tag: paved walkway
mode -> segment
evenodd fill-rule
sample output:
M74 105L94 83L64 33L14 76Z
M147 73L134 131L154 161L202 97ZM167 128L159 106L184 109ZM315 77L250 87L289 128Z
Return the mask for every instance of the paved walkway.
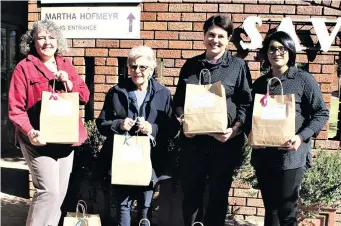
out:
M30 201L27 199L22 198L10 195L4 193L0 193L1 203L1 226L25 226L26 218L28 212Z

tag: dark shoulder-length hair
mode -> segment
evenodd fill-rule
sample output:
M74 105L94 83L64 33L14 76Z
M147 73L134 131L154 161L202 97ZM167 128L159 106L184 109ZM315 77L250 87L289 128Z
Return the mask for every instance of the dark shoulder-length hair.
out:
M205 35L209 28L210 28L213 26L217 26L223 29L227 32L228 36L232 35L233 31L233 23L230 19L230 18L225 15L219 14L214 16L213 16L206 20L203 27L204 33Z
M265 64L269 66L271 66L269 62L267 54L271 41L276 41L282 44L287 50L289 54L288 66L294 66L296 61L296 49L295 44L293 40L290 36L290 35L285 32L281 31L276 31L265 38L263 42L263 46L261 50L261 54L264 56Z

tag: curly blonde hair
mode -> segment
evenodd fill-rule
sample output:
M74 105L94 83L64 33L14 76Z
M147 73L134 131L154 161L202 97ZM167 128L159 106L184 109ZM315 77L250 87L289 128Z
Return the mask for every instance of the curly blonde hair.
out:
M23 55L27 56L25 55L31 54L36 55L36 50L34 45L36 34L43 30L44 30L51 34L51 35L57 39L57 49L55 54L57 55L61 55L65 52L67 51L67 42L65 38L64 38L60 29L58 25L56 25L53 21L47 20L40 20L42 21L38 21L33 24L32 29L29 30L22 36L20 46L20 51Z

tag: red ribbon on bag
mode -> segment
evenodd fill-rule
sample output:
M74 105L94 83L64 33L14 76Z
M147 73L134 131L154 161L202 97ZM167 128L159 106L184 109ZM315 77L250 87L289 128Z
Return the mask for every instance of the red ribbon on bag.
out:
M54 100L58 100L58 96L54 93L52 93L49 99L49 100L53 99Z
M261 98L260 102L263 107L266 107L268 102L269 93L267 93Z

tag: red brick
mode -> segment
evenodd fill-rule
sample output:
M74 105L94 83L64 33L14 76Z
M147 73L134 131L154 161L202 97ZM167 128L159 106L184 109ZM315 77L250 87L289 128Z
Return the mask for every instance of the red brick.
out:
M260 75L260 71L250 71L251 75L251 78L254 80L258 78L259 76L260 78L261 73Z
M203 40L204 34L203 36L203 32L180 32L180 36L179 39L182 40Z
M94 113L94 117L96 120L99 116L101 111L99 111L95 110Z
M169 11L172 12L192 12L193 10L193 4L169 4Z
M175 67L182 67L183 65L186 61L187 60L177 59L175 61Z
M163 77L162 80L162 84L167 85L167 86L170 85L174 85L174 78L172 77Z
M95 66L95 74L116 74L116 72L114 67L104 66Z
M94 93L94 100L97 101L104 101L105 99L105 94L103 93Z
M218 4L194 4L194 12L217 12L218 10Z
M203 31L203 27L204 23L202 22L194 22L193 25L193 31Z
M85 66L75 66L76 70L77 70L78 74L85 74Z
M96 40L96 47L102 47L115 48L119 47L119 41L117 40Z
M177 78L176 76L174 79L174 85L177 85L179 80L178 76Z
M232 21L235 22L244 22L245 19L250 16L257 16L257 14L232 14Z
M117 84L118 82L118 78L120 77L116 76L106 76L106 83L111 84Z
M309 72L312 73L320 73L321 71L321 65L317 64L309 64Z
M257 216L265 216L265 209L263 208L257 208Z
M264 207L262 199L258 199L248 198L247 201L247 206L258 207Z
M144 22L144 30L167 30L167 22Z
M102 110L104 102L94 102L94 110Z
M188 30L192 30L192 23L190 22L169 22L168 25L168 30L177 30L181 31Z
M317 81L317 82L322 83L330 83L334 80L333 79L332 75L328 74L316 74L312 75L314 76Z
M319 139L324 140L328 139L328 132L326 131L321 131L318 135L316 139Z
M260 63L258 62L247 62L248 64L249 69L252 70L260 70Z
M295 14L295 6L281 5L271 5L270 12L271 13L280 13L291 14Z
M107 58L106 65L109 66L118 66L118 62L117 58Z
M102 64L102 66L106 64L106 58L98 57L96 57L95 60L95 65L97 65L101 66Z
M180 72L180 68L164 68L163 73L164 76L178 77L178 76Z
M190 41L169 41L169 48L172 49L191 49L192 47L192 42Z
M154 39L154 31L140 31L141 39Z
M125 57L127 57L130 50L128 49L110 49L109 52L109 56L114 57L120 56Z
M325 93L330 92L332 91L332 84L321 84L320 87L322 92L327 92Z
M315 63L326 64L333 64L334 62L334 56L332 55L317 55L313 62Z
M203 41L194 41L193 44L193 49L199 50L203 50L206 49L206 48L203 43Z
M40 20L40 14L38 13L28 13L28 21L33 21L34 22Z
M331 94L329 93L330 94L322 93L322 96L325 102L328 103L331 101Z
M120 48L134 48L132 47L143 45L143 40L121 40L120 43Z
M256 225L263 225L264 219L264 217L254 216L245 216L245 220L251 222L249 221L253 222L257 222Z
M336 150L340 148L340 141L328 140L316 140L315 143L315 147L318 147L323 149L327 149Z
M307 63L308 61L307 55L298 54L297 56L296 54L296 62L299 63ZM315 62L313 63L319 63L317 62L313 61Z
M203 51L192 50L188 50L184 51L183 49L182 54L182 58L189 59L187 58L191 58L195 56L203 53Z
M159 12L164 11L162 12L168 11L168 4L164 3L144 3L143 10L144 11L148 11Z
M176 87L166 87L169 89L172 96L174 95L176 91Z
M220 12L232 12L237 13L235 12L240 12L242 13L244 9L244 5L240 4L220 4L219 11Z
M94 92L103 93L107 93L107 91L113 86L111 85L95 84L94 87Z
M324 11L324 15L329 15L340 16L341 14L341 10L339 10L327 7L323 7Z
M100 48L90 48L85 50L85 55L88 56L108 56L108 49Z
M247 4L252 3L257 3L257 0L232 0L233 3L249 3Z
M84 57L74 57L73 62L74 65L85 65L85 61Z
M246 198L239 198L233 197L229 197L228 200L229 205L233 205L244 206L246 205Z
M84 48L69 48L68 51L63 55L66 56L84 56Z
M249 184L238 182L235 181L233 182L231 187L234 188L240 188L247 189L251 188L251 185Z
M297 14L300 15L322 15L322 8L324 7L320 6L297 6Z
M236 213L243 215L255 215L257 210L255 207L249 207L237 206L233 206L232 210L235 214Z
M234 194L232 194L236 197L257 197L257 192L258 194L257 190L245 189L239 189L235 188L234 190Z
M182 21L205 21L206 19L206 14L204 13L182 13Z
M157 53L157 57L164 58L180 58L181 54L181 51L179 50L158 50Z
M155 34L155 39L178 39L179 35L179 32L171 31L156 31Z
M76 39L78 40L73 40L73 47L95 47L95 40L84 40Z
M336 65L323 65L322 68L322 73L328 73L333 74L335 73Z
M158 13L157 18L158 21L180 21L181 19L181 13Z
M269 10L270 6L268 5L245 5L245 11L243 12L248 13L269 13Z
M155 21L156 19L156 13L142 12L141 13L141 21Z
M232 0L207 0L208 3L228 3L232 2Z
M164 67L174 67L174 64L175 60L173 59L164 59L163 62Z
M145 42L144 40L144 45L146 45L154 49L161 48L168 48L168 41L166 40L146 40Z
M105 83L105 76L103 75L94 75L94 83L98 83L102 84Z
M37 3L33 3L35 4L28 4L28 10L29 14L31 12L41 12L41 8L39 8L37 7Z

